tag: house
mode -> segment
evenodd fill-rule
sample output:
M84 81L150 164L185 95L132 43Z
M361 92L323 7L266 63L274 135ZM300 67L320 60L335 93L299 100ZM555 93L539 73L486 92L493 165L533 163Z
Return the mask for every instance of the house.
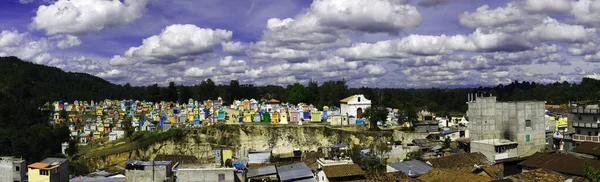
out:
M458 132L454 130L446 130L439 132L440 134L440 140L444 141L446 137L451 139L451 141L455 141L459 138L460 138L459 132Z
M433 168L433 167L421 161L417 160L409 160L411 161L407 161L392 163L388 163L386 168L386 172L390 173L391 172L395 172L399 171L405 174L410 177L417 177L422 175L434 169Z
M322 113L320 111L316 110L315 110L311 112L311 122L321 122L322 120Z
M356 164L346 164L342 165L324 166L323 166L319 172L317 172L317 180L320 182L337 182L344 181L361 180L366 179L365 175L365 171L364 171Z
M567 179L566 177L560 174L546 169L540 168L538 169L537 169L506 177L505 179L510 182L531 181L566 181Z
M484 182L489 182L493 180L489 177L462 171L457 171L452 169L444 168L434 168L434 169L423 175L417 178L420 179L418 180L429 182L435 182L439 181L448 182L465 182L469 181Z
M278 180L276 167L272 165L268 166L266 166L257 168L253 168L249 169L248 170L245 174L245 178L247 182L252 181L274 181Z
M579 157L574 156L570 154L558 153L544 153L538 152L529 157L523 161L518 164L523 168L523 172L534 170L540 168L556 172L568 176L575 176L584 177L584 163L589 164L592 168L600 169L600 161L592 159L587 159Z
M67 159L63 158L47 158L43 160L29 165L28 166L28 181L33 182L41 182L48 181L46 182L63 181L69 181L69 163Z
M299 181L301 180L307 182L312 181L316 182L318 180L314 179L314 175L312 171L304 162L299 162L301 163L297 163L288 165L278 166L277 169L278 177L281 182L292 181Z
M420 121L416 123L414 123L414 126L415 132L438 132L439 130L438 122L434 120L423 120L425 121Z
M491 162L487 160L486 156L478 152L474 153L464 153L458 154L442 157L429 159L425 162L429 164L434 168L451 169L455 171L458 171L471 173L479 167L490 166Z
M357 118L360 118L365 109L370 107L371 105L371 101L364 97L364 95L360 94L361 95L356 95L350 96L344 99L340 100L341 105L340 103L341 113L342 115L346 114L350 116L353 116Z
M181 164L174 169L175 173L176 181L181 182L185 182L208 181L231 182L236 182L235 168L227 168L207 167L199 165L193 164Z
M583 142L573 149L574 152L591 155L597 158L598 159L600 159L600 143L590 142Z
M277 112L272 112L271 114L271 118L272 118L270 123L273 124L279 124L279 113Z
M248 154L248 163L251 164L260 164L264 163L269 162L270 157L271 155L271 151L249 151Z
M296 108L292 108L289 113L290 117L288 118L290 118L290 122L298 122L300 120L300 116L299 112Z
M14 181L16 182L27 181L27 177L26 174L27 170L26 162L22 158L10 157L0 157L0 181Z
M126 162L125 171L126 181L140 181L161 182L165 181L172 182L174 181L173 177L173 173L172 171L173 165L171 161L144 161L130 160Z
M124 131L122 130L114 130L110 132L109 135L109 141L113 141L123 137L124 135Z
M573 137L573 141L578 142L582 142L586 141L591 142L596 142L600 143L600 126L600 101L595 101L593 102L582 103L576 104L572 104L571 109L571 113L568 118L569 128L572 128L575 133L576 133Z
M545 121L544 117L545 113L545 103L541 101L496 102L496 97L483 93L478 93L469 96L467 116L469 119L469 127L471 152L481 152L491 161L498 162L528 156L543 150L546 144Z
M281 108L279 114L280 112L280 119L279 124L288 124L288 120L289 120L288 116L287 112L288 113L286 109L285 108Z

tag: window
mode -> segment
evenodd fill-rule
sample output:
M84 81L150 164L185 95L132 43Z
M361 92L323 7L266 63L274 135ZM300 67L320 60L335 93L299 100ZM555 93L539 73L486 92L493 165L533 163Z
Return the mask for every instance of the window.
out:
M49 171L45 170L40 170L40 175L48 176L49 175Z
M582 120L582 116L578 116L578 120L581 121Z
M588 131L588 136L592 136L591 131Z
M20 171L20 166L16 166L15 169L15 171Z
M224 181L225 179L225 174L219 174L218 177L219 182L220 181Z
M594 116L593 119L594 122L597 122L598 120L596 116Z
M358 97L358 102L361 102L361 97Z
M580 130L576 130L577 135L578 134L581 134L581 131Z
M532 124L531 120L526 120L525 123L526 127L531 127L532 125Z
M530 135L526 135L526 142L530 142Z

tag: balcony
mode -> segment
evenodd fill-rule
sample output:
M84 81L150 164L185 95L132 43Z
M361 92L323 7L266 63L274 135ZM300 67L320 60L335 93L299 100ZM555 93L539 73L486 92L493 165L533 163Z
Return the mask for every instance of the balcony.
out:
M600 109L593 109L577 108L572 108L571 111L571 113L576 114L600 114Z
M598 136L594 136L580 135L576 134L574 135L573 136L573 140L576 141L580 141L593 142L600 143L600 137Z
M600 124L598 123L581 122L573 122L572 125L573 127L586 128L600 128Z

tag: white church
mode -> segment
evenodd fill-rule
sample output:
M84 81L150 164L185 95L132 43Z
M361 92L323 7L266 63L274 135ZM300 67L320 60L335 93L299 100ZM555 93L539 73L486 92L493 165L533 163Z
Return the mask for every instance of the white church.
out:
M340 109L341 109L341 113L339 113L343 115L346 114L349 116L353 116L357 118L361 118L361 116L365 109L371 107L371 101L364 97L365 96L361 94L359 95L354 95L346 98L342 100L340 100L341 104Z

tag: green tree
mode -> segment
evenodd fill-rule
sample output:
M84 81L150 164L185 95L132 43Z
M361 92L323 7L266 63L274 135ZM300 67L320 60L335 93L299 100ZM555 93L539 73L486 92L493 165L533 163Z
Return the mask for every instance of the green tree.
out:
M238 80L231 80L229 86L229 91L228 89L229 95L228 103L233 103L234 100L240 99L244 96L240 93L240 85Z
M168 86L167 89L167 101L177 101L178 99L178 91L176 86L174 82L170 81Z
M77 141L75 140L70 140L68 144L68 146L65 150L66 154L70 157L75 157L78 151L77 145Z
M293 104L297 104L303 102L305 102L307 99L308 91L305 86L299 83L295 83L292 85L288 85L287 90L288 88L288 92L287 101Z
M366 116L368 119L370 127L370 130L379 130L379 127L377 126L377 122L380 121L383 123L387 120L388 112L386 107L382 106L372 106L364 110L363 116Z
M59 111L59 115L60 119L63 119L64 121L68 121L68 114L66 110L64 109Z
M421 150L414 150L416 151L412 151L408 153L407 154L406 160L421 160L421 161L423 160L424 152Z
M131 118L127 117L128 118L124 119L122 124L125 136L131 139L132 136L135 131L135 129L132 125L132 123Z
M451 147L451 142L452 142L450 138L451 137L446 137L443 142L442 145L442 149L447 149Z
M584 163L584 169L583 167L584 173L584 175L586 179L593 182L597 182L600 181L600 170L597 169L593 167L587 163Z

